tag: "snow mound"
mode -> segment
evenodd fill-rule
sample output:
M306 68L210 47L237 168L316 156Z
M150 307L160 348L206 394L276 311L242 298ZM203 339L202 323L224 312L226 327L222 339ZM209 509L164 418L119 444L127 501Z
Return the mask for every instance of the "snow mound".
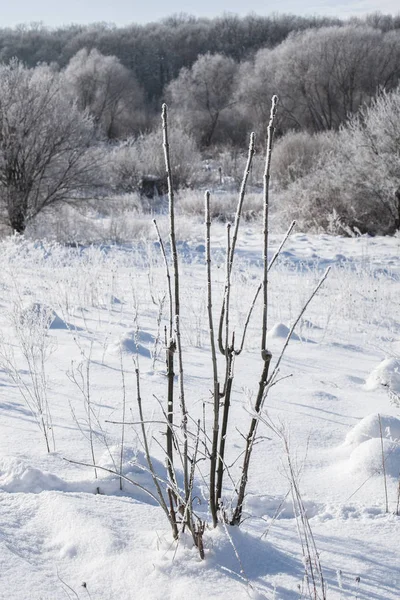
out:
M58 316L56 312L50 306L37 302L35 302L23 308L20 314L20 321L22 325L32 326L35 325L50 329L62 330L74 328L76 327L68 323Z
M389 358L382 361L371 373L367 379L365 387L368 390L372 390L376 389L380 386L384 386L387 387L393 391L400 393L400 360L393 358Z
M354 449L350 456L348 466L350 471L361 471L367 475L373 475L383 473L382 456L382 447L381 440L375 437L364 442ZM397 479L399 475L400 455L400 444L385 438L383 440L383 452L385 460L385 468L387 476Z
M351 445L353 448L348 461L348 469L352 472L361 472L367 475L374 475L383 472L382 461L382 443L385 460L385 466L387 475L395 478L399 477L400 453L400 419L389 415L380 415L381 425L380 429L379 414L371 414L360 421L347 435L345 441L345 445ZM382 441L381 439L381 427L382 428Z
M119 473L120 463L120 447L112 446L99 462L98 479L93 479L93 469L85 469L88 478L68 481L59 477L53 473L33 466L26 460L9 456L0 456L0 491L11 493L23 493L38 494L51 491L96 494L99 490L102 495L112 496L117 495L128 496L140 502L148 504L156 504L155 498L157 492L144 455L141 451L136 453L128 447L123 454L122 473L128 479L123 481L123 490L120 491ZM166 481L166 472L164 464L153 458L153 466L161 481ZM179 473L178 481L183 485L182 478ZM101 467L111 470L110 472L104 471ZM138 483L142 488L137 487L134 482Z
M380 434L379 414L370 414L364 418L351 429L348 433L345 440L345 445L354 445L358 446L372 439L380 439L381 433ZM395 441L400 440L400 419L389 415L380 415L382 431L382 436L389 441Z
M68 484L62 479L51 473L31 466L21 459L10 457L0 457L0 489L12 493L22 492L27 493L39 493L43 491L57 490L60 491L67 491Z
M277 339L281 338L286 339L290 331L290 330L286 325L282 323L278 323L268 332L267 337L270 339ZM299 336L295 333L293 333L291 337L292 340L300 340Z
M138 332L134 330L130 330L125 333L114 343L109 347L109 351L113 354L138 354L144 357L151 358L151 349L154 344L154 337L152 334L142 331Z

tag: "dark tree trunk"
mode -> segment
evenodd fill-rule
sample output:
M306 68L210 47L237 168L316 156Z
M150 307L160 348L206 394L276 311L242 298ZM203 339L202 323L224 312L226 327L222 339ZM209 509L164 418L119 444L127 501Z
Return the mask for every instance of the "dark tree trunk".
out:
M16 219L11 222L11 226L14 232L19 233L17 234L22 234L25 232L26 226L24 219Z
M400 186L399 186L395 193L396 203L396 208L395 227L395 231L400 230Z
M14 166L9 168L7 175L7 184L4 191L9 223L14 232L21 234L25 233L26 225L26 218L28 211L28 202L29 194L32 188L32 183L23 178L19 169Z
M23 234L26 228L26 215L24 210L22 206L15 206L10 205L8 212L9 218L9 222L11 227L16 233Z
M205 147L209 147L211 144L212 139L214 135L219 117L219 112L218 112L212 116L210 126L204 137L204 142L203 142Z

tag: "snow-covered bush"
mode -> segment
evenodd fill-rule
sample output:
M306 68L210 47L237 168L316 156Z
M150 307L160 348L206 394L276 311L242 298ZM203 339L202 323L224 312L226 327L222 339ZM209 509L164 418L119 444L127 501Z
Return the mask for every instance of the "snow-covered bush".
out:
M278 129L285 131L292 128L316 132L337 130L350 114L355 113L365 102L369 103L379 89L392 90L398 80L398 67L400 48L400 38L397 31L385 33L379 30L353 23L348 25L293 32L280 44L274 48L268 47L259 50L253 60L242 65L238 86L239 105L257 133L264 134L269 110L268 99L272 93L277 93L281 100L282 108Z
M334 137L331 133L326 133L312 134L304 131L302 132L289 132L277 141L273 151L272 162L274 181L280 189L286 189L290 184L303 177L314 170L320 159L321 154L327 154L333 145Z
M360 229L366 230L372 233L392 233L400 227L400 88L393 92L380 94L374 101L371 106L360 111L340 133L338 139L340 158L333 166L331 176L341 181L342 197L349 203L353 204Z
M297 218L303 228L330 231L333 222L337 231L359 231L374 234L386 234L395 232L400 226L400 88L391 93L381 93L369 108L364 108L344 126L332 140L330 152L322 152L316 160L314 168L303 177L290 184L281 196L282 209L293 218Z

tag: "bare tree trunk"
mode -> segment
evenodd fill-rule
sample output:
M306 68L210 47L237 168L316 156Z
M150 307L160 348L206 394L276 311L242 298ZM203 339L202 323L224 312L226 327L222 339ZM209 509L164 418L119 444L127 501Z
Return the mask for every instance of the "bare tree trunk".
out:
M400 230L400 186L399 186L395 193L395 197L396 199L395 204L396 210L395 225L395 229L396 231Z

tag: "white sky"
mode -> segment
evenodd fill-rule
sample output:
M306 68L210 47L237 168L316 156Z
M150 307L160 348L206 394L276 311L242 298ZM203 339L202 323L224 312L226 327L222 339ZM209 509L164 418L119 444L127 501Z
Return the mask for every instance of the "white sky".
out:
M204 0L192 4L178 0L163 1L157 0L0 0L0 27L11 26L22 23L42 22L46 25L54 26L71 23L90 23L104 21L123 25L133 22L142 23L159 20L174 13L188 13L196 16L213 17L226 12L244 15L252 12L262 15L274 13L289 13L301 15L327 15L345 18L351 15L361 15L378 11L382 13L396 14L400 13L400 5L398 0L305 0Z

